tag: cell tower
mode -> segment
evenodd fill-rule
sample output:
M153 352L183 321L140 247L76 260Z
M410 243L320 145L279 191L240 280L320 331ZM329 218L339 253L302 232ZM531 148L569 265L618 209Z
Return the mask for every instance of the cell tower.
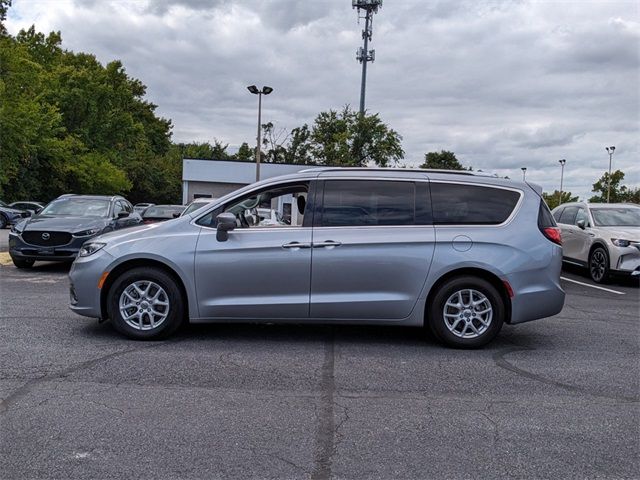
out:
M352 7L358 10L358 20L365 19L365 26L362 32L362 36L364 43L363 47L358 48L356 54L356 58L362 65L362 73L360 99L360 114L364 116L365 106L365 97L366 83L367 63L375 61L375 49L368 50L368 44L372 37L372 28L373 14L377 13L378 9L382 7L382 0L352 0Z

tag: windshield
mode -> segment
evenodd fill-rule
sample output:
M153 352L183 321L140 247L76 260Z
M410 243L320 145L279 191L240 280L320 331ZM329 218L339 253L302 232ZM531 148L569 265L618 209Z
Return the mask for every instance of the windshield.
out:
M107 217L109 212L109 200L78 198L67 198L53 201L44 208L39 214L43 215L74 216Z
M594 223L598 226L625 226L640 227L640 208L630 207L610 207L606 208L592 208L591 212L594 219Z
M189 214L194 211L206 205L211 202L194 202L186 208L182 214L183 216Z

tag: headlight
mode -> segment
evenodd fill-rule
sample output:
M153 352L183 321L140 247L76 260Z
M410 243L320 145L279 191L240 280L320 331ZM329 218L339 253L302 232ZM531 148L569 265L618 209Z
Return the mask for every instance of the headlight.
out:
M620 239L611 239L612 243L616 246L621 247L628 247L632 242L628 240Z
M26 222L25 221L21 221L11 226L11 233L18 234L19 236L22 232L24 228Z
M95 253L101 249L106 245L105 243L93 242L85 243L80 249L78 255L80 257L86 257L91 255Z
M95 229L90 229L83 231L72 234L76 237L81 237L94 235L100 232L103 229L97 228L93 228Z

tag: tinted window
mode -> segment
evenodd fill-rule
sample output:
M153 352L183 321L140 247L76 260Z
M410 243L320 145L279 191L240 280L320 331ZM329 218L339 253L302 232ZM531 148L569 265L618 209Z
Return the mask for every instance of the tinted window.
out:
M433 208L433 224L446 225L467 224L486 225L502 223L509 217L519 200L520 194L514 191L490 187L460 184L436 183L431 183L431 193Z
M400 181L362 180L330 180L325 182L322 213L319 226L335 227L342 226L372 226L411 225L415 224L415 210L416 187L413 182Z
M540 202L538 217L538 226L542 229L550 227L555 227L556 225L554 218L551 214L547 205L542 199Z
M578 207L573 206L575 207L566 207L562 213L559 220L558 219L559 223L573 225L578 211Z

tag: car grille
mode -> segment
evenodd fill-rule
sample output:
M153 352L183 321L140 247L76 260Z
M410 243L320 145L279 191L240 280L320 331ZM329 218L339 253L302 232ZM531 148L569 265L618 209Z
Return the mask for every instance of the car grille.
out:
M27 243L40 246L60 246L68 244L71 240L72 237L70 233L62 232L31 231L30 231L22 232L22 239ZM43 234L45 238L48 234L48 239L43 238Z

